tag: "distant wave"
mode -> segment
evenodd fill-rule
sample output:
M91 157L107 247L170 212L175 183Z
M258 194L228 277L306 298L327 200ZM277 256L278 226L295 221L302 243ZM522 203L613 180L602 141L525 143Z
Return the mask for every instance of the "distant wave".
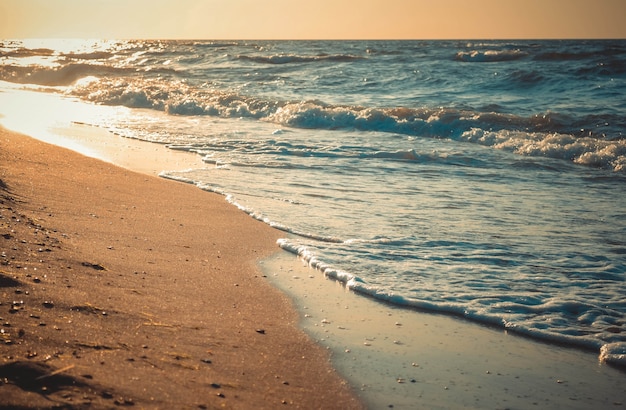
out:
M188 44L194 47L205 48L223 48L239 46L241 43L234 41L208 41L210 42L204 41L193 41ZM185 42L182 43L185 44Z
M456 53L455 59L459 61L470 62L488 62L511 61L518 60L527 56L529 53L519 50L490 50L482 51L475 50L471 51L464 51Z
M329 55L323 54L312 56L304 56L289 54L277 54L279 55L263 56L257 56L241 55L237 56L238 59L243 60L266 64L278 64L301 63L324 61L334 61L332 62L350 61L362 59L362 57L350 55Z
M13 65L4 65L0 66L0 80L10 82L24 84L30 84L53 87L54 86L70 86L80 79L91 76L105 76L125 74L133 74L136 70L84 63L70 63L63 66L48 67L40 66L30 66L26 67Z
M112 52L100 51L97 52L85 53L77 53L75 52L62 54L62 58L63 57L67 59L86 60L105 60L110 58L115 55Z
M23 57L40 56L48 56L53 55L56 51L46 48L37 48L33 49L21 47L20 48L8 50L9 51L0 51L0 58L5 57L15 57L19 58Z

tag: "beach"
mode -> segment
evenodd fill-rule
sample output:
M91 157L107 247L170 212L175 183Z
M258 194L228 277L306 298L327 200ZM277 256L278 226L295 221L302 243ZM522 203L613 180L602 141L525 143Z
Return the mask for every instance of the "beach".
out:
M300 408L560 408L621 408L626 401L622 386L624 372L601 363L593 352L531 340L503 330L448 316L398 308L355 293L276 246L276 239L286 234L257 221L216 195L189 185L153 176L164 163L173 168L190 166L196 159L190 154L173 152L162 146L123 139L100 129L74 124L56 142L86 153L91 157L2 129L1 145L2 213L2 358L0 395L8 408L24 406L28 408L102 408L128 406L143 408L274 408L281 406Z
M358 398L330 366L328 351L317 345L298 328L298 316L290 300L265 280L255 263L277 251L275 243L280 234L225 202L221 196L207 193L192 186L134 172L2 129L0 136L2 258L0 262L1 328L0 396L3 408L111 408L123 406L142 408L276 408L286 405L297 408L361 408Z
M57 42L3 41L0 72L0 126L7 128L0 138L0 358L0 408L67 408L135 406L139 408L358 408L431 409L624 408L626 365L626 215L623 204L626 163L624 107L626 44L622 41L236 41L134 40Z

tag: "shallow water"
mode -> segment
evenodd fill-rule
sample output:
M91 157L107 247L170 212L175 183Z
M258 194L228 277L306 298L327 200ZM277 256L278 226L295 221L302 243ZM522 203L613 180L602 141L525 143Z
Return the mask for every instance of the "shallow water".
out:
M591 348L611 362L624 362L626 351L626 212L622 206L626 185L626 45L625 41L423 42L168 42L146 41L35 44L5 41L0 48L0 75L5 92L1 112L18 111L34 116L44 113L34 105L15 110L17 86L52 94L57 98L83 101L52 117L97 126L127 137L166 144L172 149L196 152L207 166L162 174L166 177L186 181L223 194L247 212L291 234L278 245L302 257L325 274L346 283L351 289L394 304L453 314L541 339Z
M320 345L330 350L333 364L350 383L369 408L378 409L386 408L403 409L425 408L432 409L565 408L569 409L614 408L626 404L626 392L622 389L624 372L598 363L597 357L577 349L570 349L515 336L502 329L474 324L461 319L439 314L426 314L365 298L347 289L338 282L324 278L306 264L286 254L278 254L273 258L263 261L261 266L269 281L284 291L294 299L301 316L301 325Z

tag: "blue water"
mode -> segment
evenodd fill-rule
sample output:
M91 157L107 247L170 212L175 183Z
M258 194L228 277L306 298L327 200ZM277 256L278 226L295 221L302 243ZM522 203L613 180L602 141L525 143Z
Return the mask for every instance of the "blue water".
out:
M355 291L403 306L450 313L541 339L594 349L608 362L626 364L626 84L626 41L238 41L229 42L139 41L47 42L7 41L0 43L0 80L34 90L124 110L83 119L78 113L74 120L106 128L126 137L167 144L171 148L201 154L207 168L163 173L164 177L185 181L222 194L255 217L286 231L280 247L302 256L323 273L344 282Z

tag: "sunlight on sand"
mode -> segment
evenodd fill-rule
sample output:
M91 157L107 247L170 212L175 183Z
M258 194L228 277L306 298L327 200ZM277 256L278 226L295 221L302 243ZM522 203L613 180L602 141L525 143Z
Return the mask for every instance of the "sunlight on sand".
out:
M0 125L12 130L31 136L48 143L64 147L88 156L100 159L127 168L157 176L161 171L182 170L193 168L203 168L207 165L202 161L200 156L192 153L172 150L163 145L146 142L113 134L104 128L89 125L102 123L102 117L111 116L122 117L127 115L128 110L122 107L97 106L60 98L54 95L20 90L15 87L4 92L0 92L0 104L3 108L3 115L0 119Z

